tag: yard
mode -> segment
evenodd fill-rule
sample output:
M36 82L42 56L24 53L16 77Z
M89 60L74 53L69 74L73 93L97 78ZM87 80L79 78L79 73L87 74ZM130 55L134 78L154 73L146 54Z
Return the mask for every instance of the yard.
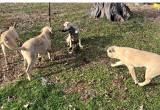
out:
M126 67L124 66L112 68L110 64L116 61L107 57L106 49L110 46L114 45L131 47L160 54L160 15L150 6L145 5L135 6L133 4L129 4L130 9L134 13L131 19L122 23L110 22L103 18L98 20L92 19L87 16L87 12L92 6L92 4L76 4L63 3L59 4L51 4L51 15L53 32L52 41L52 55L53 61L50 61L46 58L39 63L37 59L32 75L32 81L27 81L25 73L22 77L18 77L20 74L25 72L23 65L22 57L15 52L8 50L9 66L9 70L6 69L3 55L1 49L0 50L0 110L21 110L25 109L36 110L138 110L142 105L145 110L159 110L160 106L160 77L154 78L150 84L144 87L140 87L134 83ZM10 26L12 22L17 22L17 30L22 41L23 42L39 34L41 28L48 24L48 4L33 4L0 4L0 29ZM68 55L65 40L67 33L58 32L65 20L72 22L78 26L80 30L80 35L84 48L78 55ZM140 82L144 80L145 68L136 68L137 77ZM47 83L43 84L43 79L47 80Z

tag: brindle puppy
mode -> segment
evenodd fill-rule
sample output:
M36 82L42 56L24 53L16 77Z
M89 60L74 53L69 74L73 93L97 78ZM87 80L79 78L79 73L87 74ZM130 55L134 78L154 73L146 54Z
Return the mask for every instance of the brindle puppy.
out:
M81 41L78 35L79 34L78 30L74 27L72 23L68 22L65 22L63 25L64 27L62 31L63 32L64 32L68 31L69 33L68 37L66 39L67 44L69 47L69 53L73 53L71 52L75 51L80 48L81 49L83 49L83 46L81 45Z

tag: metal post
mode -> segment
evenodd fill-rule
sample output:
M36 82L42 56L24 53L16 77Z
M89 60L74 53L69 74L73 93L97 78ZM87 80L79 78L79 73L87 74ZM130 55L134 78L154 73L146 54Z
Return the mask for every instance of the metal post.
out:
M49 10L48 8L49 14L49 25L51 28L51 13L50 6L50 2L49 5Z

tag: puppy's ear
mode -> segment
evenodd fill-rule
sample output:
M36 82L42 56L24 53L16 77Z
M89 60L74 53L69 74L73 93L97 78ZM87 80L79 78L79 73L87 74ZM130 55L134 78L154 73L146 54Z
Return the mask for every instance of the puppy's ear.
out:
M67 27L67 26L69 22L65 21L67 22L64 22L63 26L66 27Z
M52 27L49 27L49 30L52 34Z

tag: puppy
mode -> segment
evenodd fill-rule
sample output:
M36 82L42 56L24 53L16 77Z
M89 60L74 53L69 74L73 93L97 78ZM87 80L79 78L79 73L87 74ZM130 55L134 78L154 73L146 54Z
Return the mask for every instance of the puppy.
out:
M43 28L42 27L41 34L34 38L32 38L25 42L22 46L23 47L17 48L22 51L21 52L21 53L24 59L24 64L25 68L27 65L26 71L28 79L29 80L31 80L29 73L32 68L35 61L37 55L39 56L44 54L47 53L48 53L48 56L51 61L51 54L50 56L51 47L51 43L50 36L52 32L52 28L47 26Z
M107 49L107 53L110 58L115 58L120 60L121 61L114 63L116 64L111 64L112 68L113 67L121 65L126 65L136 85L137 84L137 82L139 86L143 86L149 84L152 78L156 77L156 76L160 75L160 55L158 55L154 53L149 52L140 50L127 47L120 47L116 46L112 46ZM140 83L138 83L136 76L135 72L134 67L145 67L146 69L145 77L145 81Z
M8 65L6 53L6 48L8 48L12 50L16 49L18 47L17 42L18 41L20 41L19 36L14 27L10 26L12 27L8 27L10 28L6 31L4 32L2 32L0 39L0 43L2 50L2 51L4 55L6 66Z
M69 47L69 53L71 53L76 49L80 47L80 49L83 49L83 47L81 43L81 41L78 35L79 32L78 31L73 25L73 24L69 22L65 22L63 25L63 29L62 32L64 32L68 31L69 33L68 37L66 38L66 42Z

